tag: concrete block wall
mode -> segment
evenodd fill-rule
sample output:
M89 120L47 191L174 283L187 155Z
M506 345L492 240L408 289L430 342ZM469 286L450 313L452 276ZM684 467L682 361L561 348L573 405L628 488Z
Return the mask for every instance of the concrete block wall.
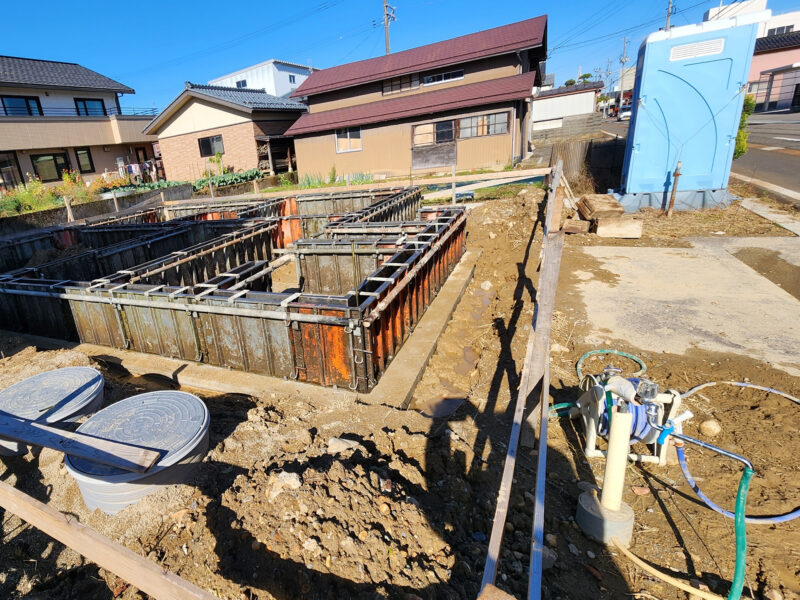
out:
M235 171L252 169L258 167L258 157L253 122L247 122L176 136L160 138L159 141L166 178L172 181L193 181L203 176L204 171L210 168L209 164L213 165L212 170L216 171L216 166L211 157L201 157L198 139L221 134L224 150L222 161L224 167L231 167Z
M557 140L561 140L585 137L590 137L599 133L602 122L602 114L596 112L586 114L563 117L562 122L562 127L537 131L531 131L531 141L533 145L549 143Z

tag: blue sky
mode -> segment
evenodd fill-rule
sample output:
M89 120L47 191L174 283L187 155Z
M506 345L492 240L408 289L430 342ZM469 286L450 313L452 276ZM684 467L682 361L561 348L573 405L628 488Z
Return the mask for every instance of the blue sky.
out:
M200 83L272 57L322 68L384 54L381 0L296 0L289 2L239 0L235 2L208 1L112 4L91 0L68 5L45 2L33 16L30 3L7 3L3 10L4 21L16 25L4 28L0 41L0 54L80 63L136 89L136 96L122 96L122 106L164 108L183 88L184 80ZM618 72L623 36L630 37L628 56L633 57L643 37L663 24L668 0L564 0L557 2L506 0L393 0L398 20L391 25L392 51L398 51L547 13L550 57L546 69L556 74L557 84L581 72L605 71L609 58L613 72ZM719 4L719 0L675 0L678 12L672 23L678 26L701 21L704 10ZM776 13L800 9L799 0L770 0L769 7Z

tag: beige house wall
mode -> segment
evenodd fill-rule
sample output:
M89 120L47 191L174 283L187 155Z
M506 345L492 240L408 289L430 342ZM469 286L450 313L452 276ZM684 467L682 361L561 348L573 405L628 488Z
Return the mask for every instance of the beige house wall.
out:
M309 97L309 112L313 113L385 100L428 92L494 79L516 75L520 73L520 62L515 54L504 55L458 65L454 65L420 73L420 85L415 89L383 95L383 81L374 82ZM450 82L424 86L422 82L422 75L456 70L461 68L465 71L463 79Z
M409 175L411 171L412 130L414 125L511 110L511 103L460 112L439 115L434 119L411 119L385 125L365 126L361 128L362 150L340 153L336 152L334 131L294 138L297 159L299 176L327 176L334 165L339 176L358 173L367 173L379 178ZM456 152L457 170L469 170L483 168L500 168L510 164L512 157L512 132L515 128L519 137L520 123L518 118L513 118L510 124L509 133L505 134L458 140ZM414 175L430 172L447 171L446 167L412 171Z
M188 134L244 123L252 121L250 116L245 113L203 100L192 98L179 109L158 130L159 139Z
M0 151L17 150L30 150L42 148L102 145L156 141L156 136L142 134L141 131L149 121L149 117L0 117Z

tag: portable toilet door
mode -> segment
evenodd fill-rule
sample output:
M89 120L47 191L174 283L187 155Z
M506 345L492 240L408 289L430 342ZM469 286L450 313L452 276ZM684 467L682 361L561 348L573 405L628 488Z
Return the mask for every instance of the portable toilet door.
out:
M734 18L675 28L650 34L639 49L632 113L622 174L622 203L629 210L645 206L664 207L671 191L674 169L681 160L681 176L678 183L679 200L675 207L691 208L723 202L727 199L727 186L741 111L759 22L769 16L769 10Z

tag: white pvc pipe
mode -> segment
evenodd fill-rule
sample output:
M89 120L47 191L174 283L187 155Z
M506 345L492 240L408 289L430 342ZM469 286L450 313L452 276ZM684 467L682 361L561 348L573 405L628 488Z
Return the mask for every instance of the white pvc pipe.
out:
M603 486L601 496L601 505L608 510L615 511L620 510L621 506L630 441L630 436L632 421L632 413L617 412L615 407L611 420L611 425L609 435Z

